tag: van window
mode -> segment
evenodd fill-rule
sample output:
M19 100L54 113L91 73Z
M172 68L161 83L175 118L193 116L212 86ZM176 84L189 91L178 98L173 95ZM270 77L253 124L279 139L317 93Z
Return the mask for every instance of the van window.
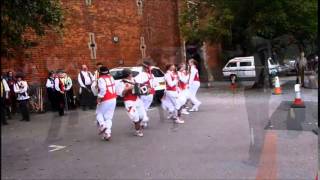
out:
M123 79L124 77L122 72L124 71L121 70L117 70L119 71L111 71L110 73L113 77L115 80ZM135 77L140 73L137 71L132 71L133 78L134 77Z
M277 63L274 59L270 58L269 57L270 64L273 65L277 65Z
M240 66L251 66L251 62L240 62Z
M232 62L228 64L227 67L237 67L237 63L236 62Z
M155 78L156 77L164 77L164 75L159 69L153 68L151 71Z

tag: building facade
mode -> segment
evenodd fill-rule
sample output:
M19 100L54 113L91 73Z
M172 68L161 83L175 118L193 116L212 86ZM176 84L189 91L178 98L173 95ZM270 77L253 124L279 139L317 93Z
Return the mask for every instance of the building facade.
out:
M31 32L26 34L27 39L37 40L38 46L27 49L22 55L17 55L13 58L8 58L2 57L2 72L12 70L16 72L21 71L25 73L27 79L31 83L44 83L49 70L64 69L74 80L82 64L88 64L89 70L94 71L96 62L102 62L110 68L120 66L133 66L138 64L144 58L148 58L152 59L153 63L161 68L167 63L171 62L178 63L185 60L185 50L183 40L180 36L178 18L179 14L180 0L111 0L105 1L99 0L61 0L65 20L63 32L58 34L50 31L43 37L37 37ZM209 65L215 66L218 59L219 46L210 46L208 49L207 60Z

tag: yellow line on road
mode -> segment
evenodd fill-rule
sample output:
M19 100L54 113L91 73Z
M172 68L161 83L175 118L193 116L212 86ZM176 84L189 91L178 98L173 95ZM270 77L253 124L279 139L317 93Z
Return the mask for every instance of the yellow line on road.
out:
M277 137L276 133L272 131L268 131L265 136L265 139L263 147L262 154L261 154L258 168L257 173L256 180L276 180L277 178L277 147L276 145L277 141Z

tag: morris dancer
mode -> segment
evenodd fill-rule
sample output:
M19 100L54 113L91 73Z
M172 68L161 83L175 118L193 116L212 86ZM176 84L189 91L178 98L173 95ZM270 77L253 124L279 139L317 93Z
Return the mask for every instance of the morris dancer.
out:
M117 91L119 91L120 96L122 96L124 101L125 107L129 116L130 119L134 122L135 130L136 130L135 135L141 137L143 136L143 126L140 125L146 123L143 123L147 121L147 116L143 103L140 99L138 95L138 93L136 93L137 87L134 86L135 82L130 69L124 69L122 73L124 78L119 84L119 87Z
M179 66L178 73L178 77L179 81L178 84L179 88L181 91L181 95L185 97L186 101L189 100L190 100L190 93L188 87L189 74L188 74L186 69L186 65L185 63L181 63ZM182 109L181 112L183 114L190 114L186 109L184 104Z
M173 122L181 124L185 122L181 119L181 109L182 107L185 103L186 102L184 97L182 96L179 97L178 78L178 77L175 71L176 69L174 64L168 64L166 68L165 80L166 82L166 90L163 98L162 99L162 106L165 110L169 112L169 118L176 120Z
M80 85L80 92L79 90L80 98L80 107L81 105L83 110L86 110L87 106L88 107L91 109L93 109L96 103L96 99L92 91L91 90L91 85L94 81L94 77L91 72L89 72L87 67L86 65L82 65L82 68L78 76L78 81Z
M65 89L64 74L62 70L58 70L57 72L58 74L55 80L56 99L57 103L57 108L60 116L62 116L64 115L65 101Z
M154 77L152 73L150 68L151 64L149 63L150 62L144 61L142 65L143 67L143 72L139 74L139 75L135 77L135 81L138 83L146 86L148 90L147 94L144 94L140 96L140 98L144 105L145 111L147 112L150 107L152 103L155 92L155 88L154 90L155 84ZM146 117L148 121L144 121L142 125L145 127L143 128L147 127L149 121L149 117L148 116Z
M116 105L116 98L117 96L115 88L115 82L113 78L109 73L109 69L106 67L102 66L99 70L99 74L100 74L97 84L98 85L97 104L96 116L97 122L99 129L99 134L101 134L103 139L109 141L111 137L112 120L114 113Z
M193 104L193 106L189 111L193 112L194 111L198 111L198 109L201 103L196 97L196 94L200 86L200 80L198 70L196 67L196 61L194 59L190 59L188 62L190 67L190 74L189 83L190 99Z
M19 121L30 121L30 118L28 104L30 96L29 96L27 92L28 88L28 86L27 82L22 79L23 77L23 75L21 74L17 74L16 77L17 81L14 86L14 90L17 95L17 100L19 104L20 109L22 114L22 120Z
M97 96L98 94L98 87L97 82L99 78L99 70L103 65L103 64L99 62L99 63L96 64L96 68L97 68L95 72L94 73L94 79L92 84L91 85L91 90L94 96Z

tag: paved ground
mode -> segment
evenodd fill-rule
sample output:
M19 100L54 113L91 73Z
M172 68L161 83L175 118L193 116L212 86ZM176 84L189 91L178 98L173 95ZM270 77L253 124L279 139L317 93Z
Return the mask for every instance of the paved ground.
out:
M303 89L303 98L306 102L306 110L290 109L290 102L294 99L292 79L286 78L281 81L283 88L284 94L279 96L272 95L270 90L248 90L250 83L243 83L235 93L230 92L226 83L216 83L213 88L200 90L199 99L203 102L200 111L184 117L187 124L177 125L165 119L166 115L161 109L156 108L148 112L151 119L150 127L145 131L145 136L141 138L132 136L133 128L122 106L117 108L114 119L113 138L111 142L104 142L98 138L94 118L94 111L71 110L62 119L53 113L37 114L33 115L31 122L21 122L16 119L9 121L10 125L2 128L2 137L1 159L2 163L1 178L7 179L152 179L257 179L262 177L269 179L314 179L318 166L318 137L310 131L315 128L318 117L317 108L317 90ZM65 146L65 148L50 152L54 148L49 145Z

